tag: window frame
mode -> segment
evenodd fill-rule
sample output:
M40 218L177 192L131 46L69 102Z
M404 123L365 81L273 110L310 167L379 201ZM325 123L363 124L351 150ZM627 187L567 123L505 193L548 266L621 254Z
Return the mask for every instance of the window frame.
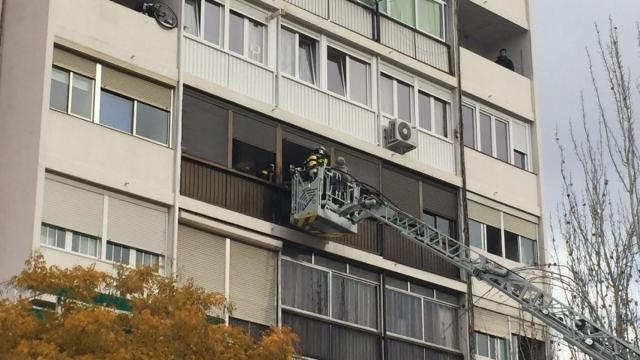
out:
M97 79L77 73L71 70L65 68L58 65L53 64L51 65L52 71L55 67L55 69L66 72L68 76L69 81L67 85L67 97L66 108L64 111L51 107L50 100L49 101L49 109L62 113L76 117L87 121L92 122L96 115L97 106L96 105L96 89ZM76 75L86 78L91 80L91 87L92 91L91 98L91 114L89 118L72 112L73 90L74 79ZM50 76L50 84L52 79L52 76ZM50 87L51 92L51 84Z
M518 259L517 261L507 258L506 239L506 233L507 231L502 224L499 229L501 235L502 253L499 257L509 261L516 262L523 265L532 266L536 266L539 264L538 243L539 239L532 239L522 235L509 231L510 232L517 236L517 243ZM468 221L473 221L480 224L482 245L482 249L470 244L469 246L487 253L493 256L499 256L488 251L487 236L487 224L486 224L469 216ZM534 244L534 255L533 253L534 260L531 264L523 262L522 249L523 248L522 241L523 238L532 241ZM501 212L502 217L503 212Z
M225 20L224 27L226 31L223 35L224 43L224 48L228 54L238 57L244 60L265 68L269 68L269 24L257 19L246 11L237 8L229 6L225 8L224 16ZM250 42L249 38L251 21L252 22L260 24L263 28L263 46L262 63L250 57L248 51ZM231 12L243 18L243 53L241 54L231 50L229 46L231 32L229 28Z
M451 109L451 102L438 96L434 95L430 92L418 87L417 92L418 100L421 94L425 95L429 98L430 109L431 131L420 126L419 119L416 119L416 128L420 131L425 132L431 135L448 142L452 142L452 138L451 134L452 132ZM443 103L445 107L445 119L447 136L440 135L436 132L435 103L437 100ZM419 117L419 100L415 101L416 111Z
M480 331L474 330L474 334L475 340L478 344L478 336L483 336L487 337L488 355L490 356L486 356L479 354L477 345L475 348L475 355L482 359L501 360L510 360L510 346L511 340L498 336L493 335ZM500 350L500 341L504 341L506 346L506 359L502 358ZM495 357L491 357L491 342L493 341L495 348L496 352Z
M373 98L375 93L373 87L374 82L373 79L374 74L373 58L346 47L328 38L327 41L323 46L323 50L324 57L323 62L324 74L323 78L324 84L323 89L330 95L348 102L355 105L371 110L374 103ZM328 85L328 80L329 74L327 57L328 59L329 47L345 55L345 95L342 95L329 90ZM367 67L367 104L361 103L351 98L351 92L350 88L351 82L350 57L356 61L365 63Z
M278 60L277 69L279 74L284 77L292 79L306 85L316 88L320 88L321 47L320 36L317 35L306 30L303 30L298 26L287 21L282 21L278 29L278 56L281 56L282 36L282 31L285 30L294 34L294 74L292 75L282 71L279 61ZM300 35L306 37L315 41L315 55L314 82L312 83L302 79L300 76L300 58L299 54L300 40Z
M226 22L225 20L226 7L224 3L217 0L195 0L199 2L198 3L199 12L197 15L197 25L199 29L197 37L189 33L185 32L185 34L195 37L200 40L208 44L217 48L224 48ZM220 16L218 28L219 32L219 40L218 38L219 45L205 39L204 31L205 29L205 22L206 18L205 13L206 2L210 2L215 4L220 7Z
M382 88L380 85L382 82L382 78L384 77L392 81L392 90L393 114L389 114L383 111L382 106L382 101L380 101L381 105L379 111L382 116L388 118L402 120L418 127L419 119L416 115L416 111L418 104L415 94L416 94L416 88L413 81L408 81L397 76L388 71L382 70L380 72L380 77L378 83L378 90L382 97ZM402 83L408 86L410 90L409 108L409 112L411 119L408 120L399 118L398 83Z

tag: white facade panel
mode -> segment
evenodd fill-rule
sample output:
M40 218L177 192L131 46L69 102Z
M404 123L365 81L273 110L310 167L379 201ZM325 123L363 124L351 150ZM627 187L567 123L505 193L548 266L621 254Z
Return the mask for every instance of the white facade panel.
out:
M404 26L392 20L385 18L383 15L380 19L380 27L381 43L410 56L415 56L415 45L416 47L414 30Z
M327 110L329 102L329 95L317 89L294 80L283 77L280 83L280 106L284 109L293 113L311 120L323 125L329 126L327 116Z
M329 125L330 127L349 134L358 138L372 143L376 143L377 137L376 133L377 129L375 112L372 111L338 98L331 96L329 99Z
M310 12L315 14L324 18L328 18L328 0L284 0L287 2L295 5Z
M184 46L185 50L184 63L184 71L220 85L227 86L227 80L229 55L222 51L210 45L185 37Z
M345 27L360 34L370 38L372 37L372 25L373 23L372 12L363 7L348 1L340 0L329 0L330 12L330 20L335 23Z
M417 137L418 141L416 150L414 150L417 154L417 160L445 171L451 172L455 172L455 160L454 147L453 143L429 134L417 130Z
M229 88L241 93L270 104L274 102L273 96L274 82L274 73L265 68L234 56L229 56L229 66L228 70L229 82Z
M446 45L429 37L429 36L418 33L415 34L416 47L416 58L419 60L446 72L450 72L449 61L449 47Z

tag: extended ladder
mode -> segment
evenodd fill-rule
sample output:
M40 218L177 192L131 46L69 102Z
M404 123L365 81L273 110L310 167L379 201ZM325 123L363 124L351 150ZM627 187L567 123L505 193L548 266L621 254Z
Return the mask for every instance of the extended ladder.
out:
M374 219L395 229L405 237L421 245L461 269L486 282L520 304L524 310L561 334L566 342L575 346L594 359L605 360L640 360L640 352L636 348L606 331L604 327L588 319L568 306L551 296L522 276L476 252L462 243L440 232L413 216L396 207L375 189L356 180L344 172L329 167L320 167L313 176L306 175L303 170L294 171L292 182L292 208L291 223L313 232L323 232L327 227L327 222L335 221L339 223L336 228L357 232L357 224L364 219ZM300 221L301 218L324 218L320 226L314 227L314 221Z

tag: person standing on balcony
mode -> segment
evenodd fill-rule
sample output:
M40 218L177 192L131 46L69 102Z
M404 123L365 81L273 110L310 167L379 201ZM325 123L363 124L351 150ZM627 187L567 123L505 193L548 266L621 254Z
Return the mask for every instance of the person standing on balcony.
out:
M495 62L500 65L513 71L514 71L514 65L512 61L507 55L507 51L505 48L501 49L498 57L496 61Z

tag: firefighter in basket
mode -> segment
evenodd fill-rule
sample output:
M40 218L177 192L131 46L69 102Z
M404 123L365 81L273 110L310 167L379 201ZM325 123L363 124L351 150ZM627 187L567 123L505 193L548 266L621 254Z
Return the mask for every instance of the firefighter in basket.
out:
M305 167L310 178L314 180L317 175L318 169L320 166L324 167L328 166L329 162L329 156L325 147L324 146L320 146L311 153L308 157L305 162Z

